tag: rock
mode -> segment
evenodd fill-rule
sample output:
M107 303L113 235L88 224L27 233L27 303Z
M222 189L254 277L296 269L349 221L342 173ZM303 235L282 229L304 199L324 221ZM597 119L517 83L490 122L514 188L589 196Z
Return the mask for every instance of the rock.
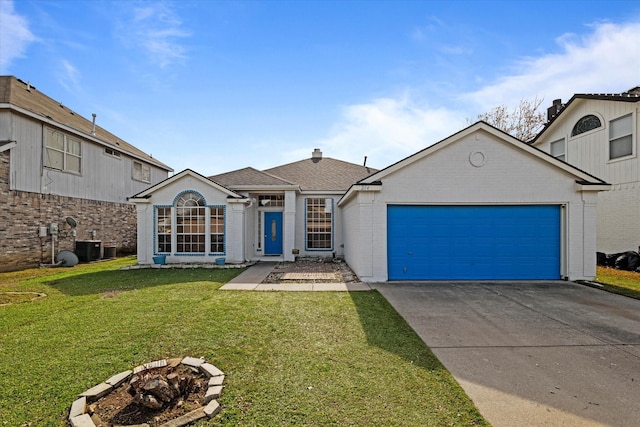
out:
M167 381L170 387L174 392L176 395L180 394L180 380L178 374L174 373L172 373L167 375Z
M90 416L88 414L84 414L79 416L75 417L70 420L72 427L95 427L95 425L92 420Z
M147 392L153 395L164 402L169 403L175 396L176 398L177 394L161 376L158 375L153 377L148 381L144 385L142 388Z
M139 405L148 408L156 410L161 409L163 405L155 396L148 394L137 394L134 399L134 402Z
M196 367L196 368L206 362L202 359L191 357L186 357L184 358L183 358L181 363L188 366Z
M118 387L129 378L132 374L132 370L127 370L129 371L125 371L113 376L104 382L116 388Z
M207 416L207 417L211 418L220 412L221 408L217 400L212 400L214 401L209 402L207 406L204 409L204 411Z
M109 393L113 390L112 386L105 383L101 383L84 392L79 396L86 396L87 401L95 401Z
M69 419L70 419L83 414L86 412L86 398L87 397L83 396L74 401L73 403L70 410L69 415Z
M223 384L225 376L223 375L219 375L221 376L215 376L210 378L208 384L209 387L214 386L218 386Z
M213 365L209 363L203 363L203 364L199 366L203 373L204 373L209 377L220 376L225 374L219 369Z
M203 408L199 408L186 414L162 424L160 427L180 427L194 422L203 418L207 416Z

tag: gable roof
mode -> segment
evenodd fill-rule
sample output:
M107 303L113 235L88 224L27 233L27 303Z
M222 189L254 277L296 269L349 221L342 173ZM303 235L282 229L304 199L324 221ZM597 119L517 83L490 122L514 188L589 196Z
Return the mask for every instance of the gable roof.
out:
M146 203L153 193L158 190L169 185L174 182L186 176L194 178L226 194L228 198L235 199L245 200L245 197L221 185L198 173L190 169L186 169L164 180L133 196L128 198L128 201L142 203Z
M580 100L599 100L636 103L640 101L640 86L637 86L624 92L615 94L574 94L566 104L560 104L556 107L560 109L551 116L543 128L532 140L527 143L531 144L536 143L541 136L552 126L565 111L569 110L572 105Z
M81 116L61 103L54 100L38 90L33 86L13 76L0 76L0 108L8 107L42 121L68 129L82 135L86 139L145 161L167 171L174 171L170 167L97 125L95 127L95 133L92 133L93 127L93 122Z
M558 159L543 151L524 142L497 128L483 121L479 121L456 133L385 168L358 182L350 188L338 203L339 205L350 198L357 191L370 191L381 185L384 178L391 174L460 140L471 134L480 131L486 132L508 143L527 154L544 161L574 176L577 184L583 189L602 190L603 186L608 188L609 184L602 180L563 161Z
M313 157L260 171L252 168L246 168L208 177L213 180L234 189L249 189L256 186L274 186L281 185L296 186L302 191L311 191L344 192L354 183L378 171L376 169L322 156L320 152L315 150Z

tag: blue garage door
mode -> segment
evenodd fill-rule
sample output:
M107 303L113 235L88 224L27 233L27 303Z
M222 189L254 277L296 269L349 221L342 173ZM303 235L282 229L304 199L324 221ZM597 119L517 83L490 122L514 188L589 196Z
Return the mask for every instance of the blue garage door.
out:
M487 279L510 280L539 279L560 279L560 207L556 205L514 206L411 206L389 205L387 215L388 253L388 280L478 280Z

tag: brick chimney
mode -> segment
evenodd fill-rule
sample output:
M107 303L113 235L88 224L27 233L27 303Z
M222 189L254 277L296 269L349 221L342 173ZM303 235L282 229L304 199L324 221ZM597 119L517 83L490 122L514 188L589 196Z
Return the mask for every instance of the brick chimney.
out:
M312 159L316 159L318 160L322 159L323 153L322 155L322 151L318 148L315 148L313 152L312 153Z
M547 109L547 121L549 121L562 110L563 106L561 100L562 99L555 99L553 102L552 106Z

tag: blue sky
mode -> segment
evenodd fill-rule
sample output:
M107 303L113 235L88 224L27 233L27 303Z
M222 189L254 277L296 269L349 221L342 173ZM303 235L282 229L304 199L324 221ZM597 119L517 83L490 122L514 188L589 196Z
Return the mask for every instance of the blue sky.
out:
M559 97L566 101L575 93L618 93L640 84L640 3L636 1L380 1L212 1L0 0L0 74L18 77L87 118L96 112L98 124L179 171L188 167L208 176L248 166L262 169L310 157L313 148L320 148L326 156L361 164L366 155L369 166L383 168L467 126L479 114L499 105L516 106L521 99L544 98L543 108Z

